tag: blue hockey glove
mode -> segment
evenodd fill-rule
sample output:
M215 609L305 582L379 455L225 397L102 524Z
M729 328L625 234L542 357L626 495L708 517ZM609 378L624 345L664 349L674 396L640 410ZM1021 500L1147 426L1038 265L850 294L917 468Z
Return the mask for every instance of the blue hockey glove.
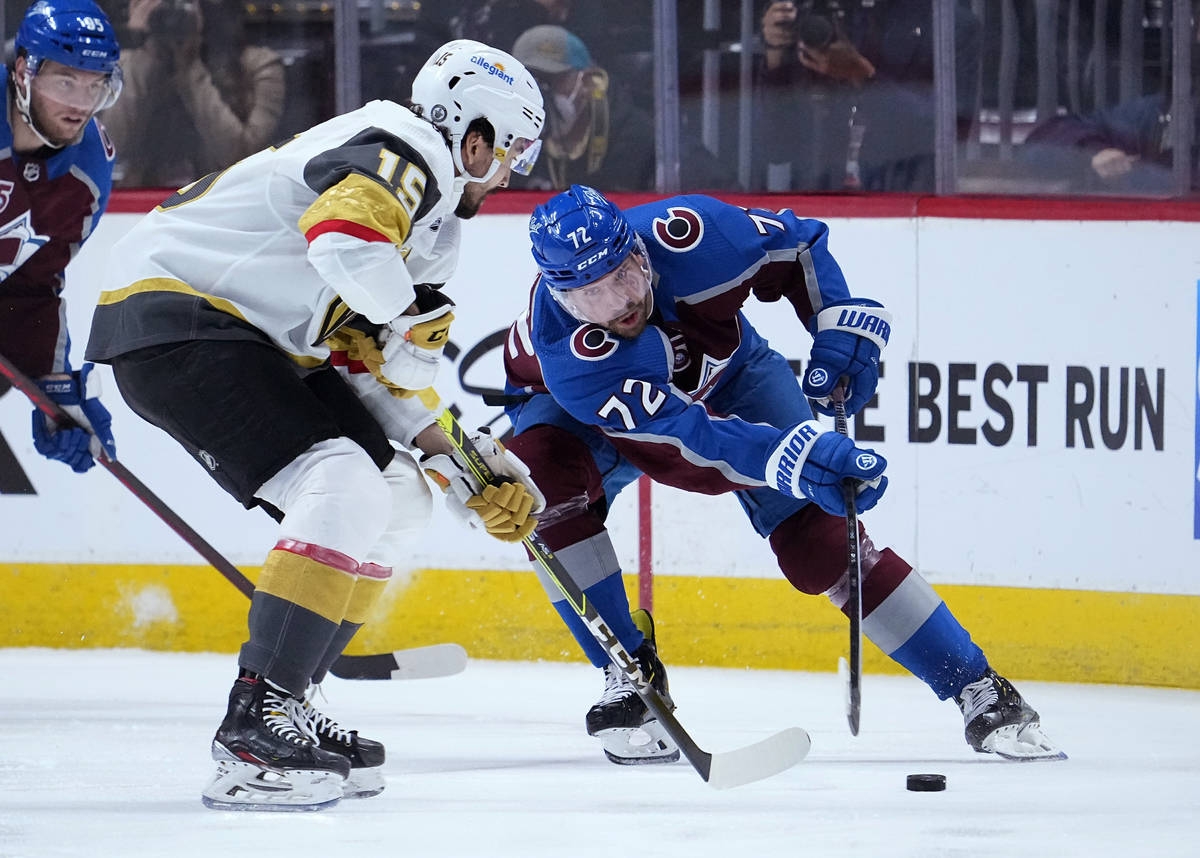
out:
M881 348L887 344L891 330L891 315L876 302L858 299L829 306L818 313L814 321L814 337L808 368L802 385L804 394L812 400L817 411L829 415L835 414L829 396L843 377L849 379L845 405L848 416L857 413L873 397L878 381L878 363Z
M787 431L768 457L766 472L767 483L786 495L811 500L831 515L845 516L846 509L841 486L843 479L850 478L858 481L855 505L857 512L862 513L874 507L886 489L888 479L883 474L887 461L872 450L858 448L847 436L822 427L814 421L806 421Z
M111 427L111 416L98 398L98 380L88 380L94 365L87 362L79 371L60 378L41 379L37 383L48 396L63 408L80 427L57 427L40 411L35 409L32 421L32 430L35 449L48 458L65 462L77 473L82 473L93 467L95 457L105 450L110 458L115 458L116 452Z

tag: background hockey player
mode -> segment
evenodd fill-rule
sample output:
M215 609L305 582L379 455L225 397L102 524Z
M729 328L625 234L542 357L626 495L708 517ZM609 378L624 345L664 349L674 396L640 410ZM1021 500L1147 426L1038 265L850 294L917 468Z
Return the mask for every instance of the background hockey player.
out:
M769 542L784 575L802 593L826 595L839 608L847 601L846 533L841 482L857 480L857 511L872 509L887 488L884 458L814 421L807 395L823 413L832 413L831 398L840 386L851 415L873 398L878 379L878 357L890 334L890 316L876 301L853 297L828 247L826 225L785 211L745 210L705 196L680 196L622 211L592 188L576 185L536 209L529 223L533 254L541 271L528 308L510 330L505 357L514 436L509 448L528 466L547 503L538 531L661 693L669 690L646 611L631 618L617 560L604 525L605 512L619 491L643 473L664 484L704 494L735 492L754 529ZM942 699L955 698L964 715L966 740L973 748L1019 759L1057 757L1040 732L1038 715L989 662L927 582L891 549L875 547L861 526L863 632L892 658L925 682ZM618 671L556 587L542 578L556 606L592 663L605 671L605 693L585 718L588 733L600 737L608 757L619 764L677 760L679 752L651 719L623 671ZM767 302L785 298L814 339L802 391L784 357L771 349L739 310L751 295Z
M32 4L21 21L15 40L15 60L6 73L7 110L0 119L0 237L0 351L78 421L93 430L95 436L80 428L55 429L39 411L33 411L32 429L35 448L46 457L65 462L77 473L90 469L102 446L115 456L110 417L90 379L91 363L73 372L69 359L70 344L63 301L64 269L95 228L108 203L115 152L94 113L114 104L121 90L120 52L115 33L104 12L90 0L46 0Z
M212 747L218 773L202 794L207 806L223 809L308 809L382 791L383 746L343 728L313 708L305 690L320 680L363 621L429 514L430 491L413 456L391 445L423 446L447 484L465 482L445 440L419 399L403 395L432 384L452 318L452 302L437 289L453 271L458 249L458 215L469 216L512 169L528 170L545 115L533 78L511 56L476 42L456 41L437 50L413 80L412 108L377 100L185 187L163 202L116 245L92 327L88 356L111 363L120 391L133 410L177 439L227 491L247 507L262 506L281 520L278 542L266 557L249 612L249 639L238 654L240 672ZM515 482L498 502L494 494L448 495L459 511L504 540L529 532L538 498ZM519 464L486 442L496 468L520 480Z

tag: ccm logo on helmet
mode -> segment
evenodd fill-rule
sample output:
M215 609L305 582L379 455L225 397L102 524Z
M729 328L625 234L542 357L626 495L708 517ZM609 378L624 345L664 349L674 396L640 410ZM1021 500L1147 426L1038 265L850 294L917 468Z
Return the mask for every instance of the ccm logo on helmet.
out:
M702 239L704 232L704 225L701 216L694 210L684 207L670 207L668 211L669 218L655 218L652 224L653 235L661 245L672 252L685 252L695 247Z
M498 64L494 65L488 62L484 57L476 55L469 59L471 63L482 67L491 75L499 77L501 80L510 85L514 84L515 80L513 76L507 74L502 66Z
M576 267L576 271L581 271L607 256L609 252L609 248L606 247L578 264Z

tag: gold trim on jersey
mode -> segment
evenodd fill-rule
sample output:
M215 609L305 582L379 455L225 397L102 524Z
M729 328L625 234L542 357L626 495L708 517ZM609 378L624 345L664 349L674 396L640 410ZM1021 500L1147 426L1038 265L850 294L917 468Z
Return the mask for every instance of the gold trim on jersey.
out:
M98 301L98 305L111 305L119 303L136 294L155 292L169 292L182 294L203 299L216 309L234 316L243 322L250 323L236 305L228 300L200 292L184 282L173 278L147 278L120 289L101 292Z
M118 304L135 295L154 293L173 293L201 299L217 310L237 318L249 326L258 329L245 316L237 306L229 300L201 292L182 281L172 278L159 277L143 279L121 289L102 291L97 302L99 306L109 306ZM327 358L302 355L285 352L294 362L309 369L323 364Z
M306 235L315 226L327 221L348 221L384 236L399 248L408 237L411 230L411 215L398 196L375 180L358 173L351 173L338 183L320 194L299 219L299 230Z

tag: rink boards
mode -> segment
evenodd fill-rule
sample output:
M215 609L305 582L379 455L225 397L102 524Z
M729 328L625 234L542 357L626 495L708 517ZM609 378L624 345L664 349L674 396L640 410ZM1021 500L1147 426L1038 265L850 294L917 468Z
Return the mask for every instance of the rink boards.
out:
M1200 548L1197 279L1200 275L1198 227L1187 210L1165 210L1174 220L1142 220L1148 209L1005 203L963 213L875 205L874 217L851 217L828 201L775 199L831 224L831 244L855 293L884 301L896 318L877 399L855 423L856 438L888 456L891 484L882 506L863 517L877 544L890 544L933 582L997 665L1013 677L1200 686ZM158 649L233 651L243 639L245 599L100 469L80 478L32 451L26 405L12 392L0 400L0 430L12 456L0 447L0 646L136 646ZM681 663L828 670L844 648L845 622L824 600L800 596L780 580L767 546L751 532L733 499L695 496L655 486L650 517L655 606L667 659ZM378 621L363 632L362 651L457 639L477 658L574 658L574 649L518 551L466 532L439 509L409 568L398 572ZM470 426L498 420L477 394L500 385L503 330L524 304L533 269L525 248L523 214L486 215L466 225L461 270L446 289L457 302L451 349L439 388ZM225 554L252 575L273 538L271 521L228 500L183 452L125 408L104 370L121 460ZM108 247L138 216L111 212L69 271L67 295L78 360ZM751 320L800 370L810 341L785 303L751 306ZM638 570L641 528L634 492L616 505L609 522L625 570ZM889 671L891 664L868 646L866 670ZM537 199L517 196L497 208L527 211Z

